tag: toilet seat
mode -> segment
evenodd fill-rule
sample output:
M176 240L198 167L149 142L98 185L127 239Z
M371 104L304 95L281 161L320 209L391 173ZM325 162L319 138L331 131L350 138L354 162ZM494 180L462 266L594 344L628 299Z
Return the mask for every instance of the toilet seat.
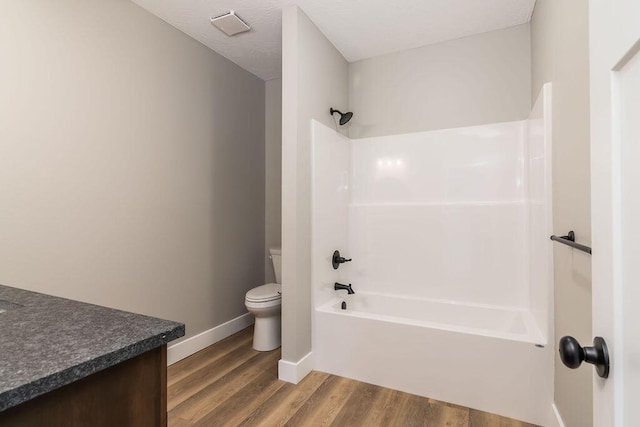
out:
M264 285L254 288L250 290L246 293L245 300L246 303L256 303L279 302L281 299L281 284L275 283L269 283Z

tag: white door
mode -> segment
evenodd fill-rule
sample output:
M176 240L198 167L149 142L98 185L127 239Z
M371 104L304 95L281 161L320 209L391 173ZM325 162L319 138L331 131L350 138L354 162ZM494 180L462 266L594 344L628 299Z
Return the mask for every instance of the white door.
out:
M591 157L593 276L593 334L605 338L612 362L609 378L603 379L594 374L594 425L598 427L621 426L640 426L640 0L590 0Z

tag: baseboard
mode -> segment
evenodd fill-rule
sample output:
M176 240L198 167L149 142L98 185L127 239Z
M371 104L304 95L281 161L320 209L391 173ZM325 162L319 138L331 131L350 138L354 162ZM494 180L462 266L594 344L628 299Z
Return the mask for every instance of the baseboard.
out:
M249 312L242 315L222 324L205 331L178 343L170 346L167 350L167 364L170 365L179 361L219 341L238 332L254 323L254 317Z
M297 362L291 362L281 359L278 365L278 371L279 379L288 382L295 384L299 383L301 380L313 370L313 360L312 353L310 352Z
M552 422L551 427L565 427L565 425L555 404L556 403L552 404Z

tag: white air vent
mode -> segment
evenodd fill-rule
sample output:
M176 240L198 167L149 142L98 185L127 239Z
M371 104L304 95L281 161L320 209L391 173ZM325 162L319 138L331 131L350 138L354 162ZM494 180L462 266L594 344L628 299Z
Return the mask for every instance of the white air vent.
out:
M234 11L230 11L229 13L219 16L210 19L212 24L223 32L229 36L248 31L252 28L245 23L242 19L237 16Z

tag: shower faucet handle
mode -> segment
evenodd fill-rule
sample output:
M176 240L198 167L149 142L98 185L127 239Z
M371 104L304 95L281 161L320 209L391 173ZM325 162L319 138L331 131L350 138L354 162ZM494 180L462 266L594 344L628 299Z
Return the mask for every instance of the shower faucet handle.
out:
M347 259L341 256L339 251L335 250L332 256L332 265L334 269L338 269L339 265L343 263L352 261L352 259Z

